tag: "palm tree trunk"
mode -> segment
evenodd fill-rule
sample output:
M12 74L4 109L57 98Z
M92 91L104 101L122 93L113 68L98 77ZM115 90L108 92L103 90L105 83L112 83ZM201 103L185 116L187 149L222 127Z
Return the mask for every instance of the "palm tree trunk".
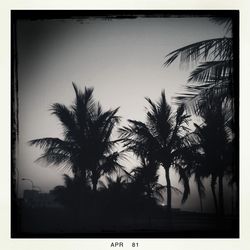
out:
M93 170L91 179L92 183L92 187L94 192L98 191L97 190L97 188L98 180L100 176L96 170Z
M231 191L232 194L231 198L232 196L231 203L231 213L233 216L234 212L234 185L232 182Z
M224 202L223 187L223 176L224 175L220 174L219 179L219 213L220 215L224 215Z
M236 199L235 203L236 209L236 214L239 215L239 201L240 203L239 198L239 186L240 185L236 184L236 191L237 189L236 195Z
M198 192L200 204L200 212L203 213L203 209L202 196L202 192L201 188L203 188L201 186L200 177L195 176L195 177L197 181L196 181Z
M147 196L150 200L151 194L151 189L149 184L146 185Z
M171 183L169 173L169 169L170 169L169 167L165 167L166 182L167 184L167 207L168 211L170 211L172 206L171 205Z
M216 182L216 178L212 176L211 187L212 192L213 196L214 202L216 213L217 214L218 213L218 209L217 200L215 189Z
M93 172L92 179L93 191L96 192L97 190L98 177L96 172Z
M94 179L93 182L93 191L96 192L97 190L97 180Z
M203 209L202 198L200 194L199 193L200 206L200 212L203 213Z

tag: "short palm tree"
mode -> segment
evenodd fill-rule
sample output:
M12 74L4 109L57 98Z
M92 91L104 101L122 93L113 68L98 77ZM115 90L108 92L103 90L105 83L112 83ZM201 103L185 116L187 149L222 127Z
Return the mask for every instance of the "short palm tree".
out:
M170 211L171 207L171 189L172 189L169 171L171 167L178 169L182 180L186 183L183 198L183 202L185 201L189 192L189 187L184 173L179 165L175 164L179 158L179 150L182 146L182 134L188 129L184 126L188 121L189 116L185 114L184 107L180 106L174 114L171 109L166 100L165 93L166 92L162 91L160 100L155 103L150 100L152 99L146 98L146 99L150 106L149 110L147 112L146 121L145 123L133 120L129 120L129 125L120 129L120 135L124 142L125 147L139 157L149 160L152 166L158 166L162 165L164 167L165 171L167 187L167 206Z
M161 194L157 191L161 188L161 186L158 182L158 177L159 177L157 173L158 167L156 163L157 162L151 162L145 159L142 159L141 162L140 166L139 166L135 168L131 171L132 181L132 182L137 188L138 193L143 196L147 197L149 199L154 199L156 195L158 196Z
M91 195L91 189L88 183L83 183L83 181L79 179L68 176L70 175L64 174L63 176L64 182L64 186L57 186L50 192L54 195L56 200L64 206L68 208L73 208L74 210L78 209L82 210L84 206L80 205L84 204L87 199L89 204L89 198Z
M119 194L121 190L125 189L127 185L129 177L124 175L121 176L117 174L115 178L111 176L107 175L104 181L100 181L100 189L103 190L112 190L112 192Z
M49 137L32 140L28 144L38 146L44 150L44 152L38 160L45 160L50 165L55 165L59 167L69 169L73 172L74 178L81 179L84 184L87 180L91 180L93 190L96 191L99 178L105 173L109 173L123 167L118 163L119 153L113 150L115 145L119 141L111 140L112 132L115 126L119 122L119 118L116 114L119 108L112 110L104 111L99 103L95 102L93 98L93 88L85 88L84 92L78 89L74 82L73 85L76 97L74 103L69 108L62 104L56 103L51 106L51 111L60 121L63 128L63 139Z

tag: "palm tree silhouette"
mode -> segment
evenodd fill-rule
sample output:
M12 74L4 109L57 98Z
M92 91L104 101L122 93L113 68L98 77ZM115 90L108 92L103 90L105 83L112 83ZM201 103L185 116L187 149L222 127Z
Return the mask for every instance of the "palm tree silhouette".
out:
M89 183L83 183L81 179L77 178L70 177L69 175L65 174L63 176L64 182L64 186L57 186L50 192L55 196L57 201L63 205L64 207L76 210L77 209L81 209L81 211L84 207L83 204L88 200L91 195L91 189L89 185Z
M204 163L204 154L205 153L201 152L201 147L198 134L197 134L196 131L189 133L186 135L184 139L184 144L187 146L182 147L180 154L181 156L182 161L182 165L185 166L184 170L186 178L190 179L193 175L194 177L194 181L197 187L200 203L200 211L203 212L203 207L202 200L205 196L205 187L203 184L203 179L209 176L208 170L205 168ZM197 127L199 125L193 124Z
M161 196L160 192L159 191L164 187L158 183L158 179L159 177L157 173L158 167L155 161L151 162L144 158L145 159L141 159L141 164L132 170L131 172L133 184L136 188L140 195L145 196L149 199L154 199L157 197Z
M155 166L159 166L160 164L164 167L167 185L167 206L170 211L171 207L171 189L172 189L169 171L171 167L176 168L180 175L181 179L185 184L185 188L182 201L185 201L189 192L189 187L187 178L185 178L185 174L182 170L181 165L177 164L179 157L179 149L184 145L182 139L183 132L189 130L183 125L188 122L189 116L185 114L184 107L180 106L174 114L171 110L171 108L167 103L164 90L162 91L160 100L155 103L150 100L152 99L146 98L146 99L150 106L147 112L146 123L133 120L129 120L129 125L120 129L120 135L124 142L124 146L129 150L135 153L138 157L148 159L155 172Z
M221 38L217 38L198 42L178 49L168 54L165 66L168 66L180 56L180 63L199 62L199 65L191 72L185 92L178 94L176 100L178 104L185 104L186 108L196 115L202 116L205 120L204 126L200 129L196 125L196 132L200 131L200 135L203 141L203 148L205 152L207 168L211 175L211 187L214 199L215 207L222 214L224 213L223 196L223 176L227 168L233 169L232 174L235 176L231 179L237 183L238 175L238 169L233 165L232 161L225 157L225 149L228 149L233 143L233 132L235 128L235 123L234 110L235 106L234 87L234 65L233 40L231 36L232 26L232 17L215 17L210 20L225 26L226 30L225 36ZM219 210L218 208L215 188L217 180L219 178ZM212 147L218 143L217 151Z
M110 217L116 217L115 220L119 220L118 219L124 211L125 207L124 206L127 201L125 198L128 186L129 177L127 175L123 175L115 174L116 175L115 177L112 173L112 176L108 175L106 175L104 179L99 182L99 192L101 197L102 203L101 205L103 209L106 208L106 209L105 213L110 215Z
M104 112L99 102L95 102L93 98L93 88L86 88L83 93L73 82L73 87L76 95L74 103L69 108L62 104L56 103L51 106L51 111L60 121L63 128L63 139L50 137L32 140L28 144L38 146L45 152L36 160L38 161L45 160L50 165L55 165L61 168L72 170L74 177L75 178L85 183L89 180L91 180L93 190L96 191L99 178L104 174L113 172L122 167L118 162L119 155L121 154L113 149L118 140L112 140L111 138L113 129L119 121L119 117L116 115L118 108Z
M234 162L230 153L232 149L232 143L234 135L230 126L231 122L229 116L221 106L222 105L217 105L216 99L213 99L211 103L207 103L207 108L205 112L203 112L203 123L200 125L194 124L196 128L194 132L189 134L188 143L188 147L195 149L193 154L190 158L191 165L190 172L195 174L195 181L198 178L202 179L211 176L211 186L216 212L222 215L224 214L223 179L224 175L228 174L232 175L232 171ZM219 193L217 200L216 189L217 179L219 183L218 187Z

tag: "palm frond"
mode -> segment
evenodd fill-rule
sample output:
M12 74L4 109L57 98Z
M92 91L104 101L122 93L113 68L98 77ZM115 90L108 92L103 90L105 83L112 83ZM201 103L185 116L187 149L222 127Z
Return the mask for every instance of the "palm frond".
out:
M53 115L56 115L58 119L59 119L64 130L64 134L66 138L74 138L74 139L78 138L79 135L78 132L75 122L75 118L73 112L68 109L65 105L57 103L53 104L52 103L50 110L51 110Z
M210 19L211 21L220 25L224 25L224 29L225 29L227 34L228 33L232 30L232 18L230 17L223 16L221 17L211 17Z
M62 147L61 148L69 147L70 144L58 138L48 137L44 138L36 139L28 141L29 145L32 146L38 146L42 149L51 148L59 147L58 148Z
M173 121L172 117L171 108L169 104L168 104L166 100L165 92L164 89L161 93L161 97L159 101L157 103L153 103L150 98L146 98L146 99L150 105L150 108L147 113L147 125L154 137L156 137L160 144L165 145L166 145L169 139L173 125Z
M228 78L228 79L232 78L233 65L233 61L231 60L224 60L222 61L211 61L202 63L193 71L191 73L190 78L189 76L188 82L194 81L195 82L205 83L209 81L211 79L213 79L213 81L218 82L219 80Z
M37 162L44 161L44 160L50 165L54 164L58 167L61 167L60 164L64 164L63 168L67 169L71 167L71 156L74 149L72 148L70 143L63 141L57 138L41 138L43 139L38 139L29 141L30 146L31 145L40 146L40 148L44 150L44 153L35 161Z
M96 110L96 104L93 98L93 88L89 88L85 87L85 91L83 92L73 83L74 90L76 95L74 104L71 107L75 115L76 122L79 127L82 131L86 131L88 128L92 120L91 117L95 116Z
M206 40L185 46L170 53L166 56L167 60L165 61L164 66L169 66L173 61L177 59L178 56L180 56L180 63L188 63L192 61L198 62L196 61L201 60L212 60L210 61L219 60L230 60L232 55L232 38L229 38L225 37L223 38L219 38Z
M44 153L38 158L37 158L35 162L39 162L46 161L49 167L52 166L54 166L60 169L68 171L72 170L72 164L70 160L70 158L67 154L59 153L53 153L47 154L49 153Z
M119 153L117 152L115 152L103 158L102 162L99 167L100 168L100 172L104 174L104 173L111 174L113 172L117 171L119 169L124 169L124 167L123 166L119 164L118 160L119 156Z
M147 125L141 122L133 120L128 120L129 122L129 126L125 127L119 129L120 135L124 142L124 146L135 153L139 156L144 155L144 156L148 154L149 150L155 148L159 148L159 143L156 138L152 135Z
M226 81L222 80L223 81L215 82L211 82L207 84L198 85L194 84L190 85L186 87L186 92L180 93L178 93L176 97L174 99L176 104L179 105L184 104L186 109L192 114L200 115L204 109L205 109L207 104L207 100L210 100L217 96L221 98L221 101L229 96L231 96L231 92L229 84L232 82L230 80Z

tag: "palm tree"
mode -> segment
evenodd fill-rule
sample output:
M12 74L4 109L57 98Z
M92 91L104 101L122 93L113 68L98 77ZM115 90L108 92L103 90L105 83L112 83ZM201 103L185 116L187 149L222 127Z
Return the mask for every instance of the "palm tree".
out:
M183 144L182 139L183 132L188 130L184 125L188 120L189 116L185 114L183 105L177 109L176 113L172 112L171 108L166 101L165 92L162 91L160 100L155 103L150 100L152 99L146 98L146 99L150 106L146 118L146 123L133 120L129 120L129 125L120 129L120 135L124 142L124 146L129 150L136 154L138 157L148 159L152 166L157 166L161 165L164 166L167 185L167 206L170 211L171 207L171 189L172 189L169 171L171 167L178 169L182 179L186 184L188 179L184 178L184 173L179 165L175 164L179 157L178 151ZM187 183L183 197L183 202L185 201L189 192L189 187Z
M83 183L81 179L77 178L73 178L66 174L63 175L64 182L64 186L57 186L51 191L53 195L55 195L56 200L60 203L67 208L79 209L83 210L84 206L80 206L85 203L87 199L89 204L89 198L91 194L91 190L89 185L87 184L89 183Z
M185 172L185 178L189 178L189 180L192 176L194 177L194 181L197 187L200 203L200 211L203 212L203 207L202 200L205 196L205 187L203 184L203 179L209 176L208 171L204 166L204 155L201 149L201 145L199 143L199 138L196 132L196 131L189 133L185 136L184 141L185 146L180 150L181 160L182 160L181 164L186 167L185 168L181 170Z
M157 162L151 162L144 158L145 159L141 159L141 164L132 170L131 173L133 185L137 187L137 192L141 195L146 197L149 199L155 199L155 196L160 196L160 192L157 191L160 191L158 190L163 188L158 182L159 177L157 173L158 167L156 163Z
M119 118L116 114L119 108L112 110L104 111L99 103L95 102L93 98L93 88L85 88L84 92L78 89L76 85L73 82L73 86L76 97L74 103L69 108L62 104L56 103L51 106L52 114L56 116L60 121L63 128L63 139L50 137L32 140L28 143L32 145L38 146L43 149L44 153L36 160L38 161L45 160L50 165L55 165L64 169L69 169L73 172L74 178L80 179L85 184L87 180L91 180L93 190L96 191L99 178L104 174L113 172L122 167L118 162L119 152L113 150L114 147L118 140L111 140L113 128L119 122Z
M129 180L129 176L116 174L115 178L114 176L106 175L104 179L99 182L99 190L102 195L103 199L104 197L104 202L102 203L107 203L107 207L108 206L111 213L111 215L113 210L121 212L123 203L124 203L124 195L128 187ZM112 209L109 208L111 207Z
M231 144L232 144L233 136L231 129L226 118L229 114L225 115L225 111L220 105L216 105L216 99L213 105L208 105L206 112L203 113L203 124L200 125L194 124L196 128L194 132L188 135L188 147L196 149L194 153L189 160L191 163L191 172L195 174L195 180L196 176L201 179L211 176L211 188L213 196L215 207L216 212L219 212L222 216L224 213L223 182L223 178L225 174L230 173L233 166L232 160L230 156ZM219 183L218 189L219 191L218 200L216 193L215 187L216 189L217 179Z
M234 86L235 82L234 62L235 58L233 51L235 45L231 36L232 26L232 17L216 17L211 19L213 22L224 25L226 29L225 36L221 38L217 38L198 42L178 49L168 54L165 66L168 66L180 56L180 63L199 62L199 65L192 71L188 80L188 85L185 92L180 94L176 97L177 103L185 104L188 109L193 113L200 116L205 117L205 125L202 129L203 137L209 141L210 147L206 147L206 163L210 162L208 168L211 172L211 186L216 209L217 211L217 201L215 189L217 178L219 179L219 209L222 214L224 210L223 205L223 176L228 165L232 168L232 161L225 163L226 159L222 160L224 154L223 145L227 148L233 143L232 139L228 140L226 138L229 133L233 137L232 133L235 129L235 115L234 110L236 101L234 96L235 90ZM232 173L236 176L231 179L237 182L238 170L236 167ZM218 143L219 148L217 152L210 146L214 143ZM221 113L227 113L227 118L221 118ZM231 133L226 132L230 127ZM211 113L208 118L206 113ZM211 112L215 111L215 116ZM214 119L217 115L218 120ZM211 101L215 99L217 102ZM210 168L213 166L214 170ZM211 149L211 154L209 153Z

